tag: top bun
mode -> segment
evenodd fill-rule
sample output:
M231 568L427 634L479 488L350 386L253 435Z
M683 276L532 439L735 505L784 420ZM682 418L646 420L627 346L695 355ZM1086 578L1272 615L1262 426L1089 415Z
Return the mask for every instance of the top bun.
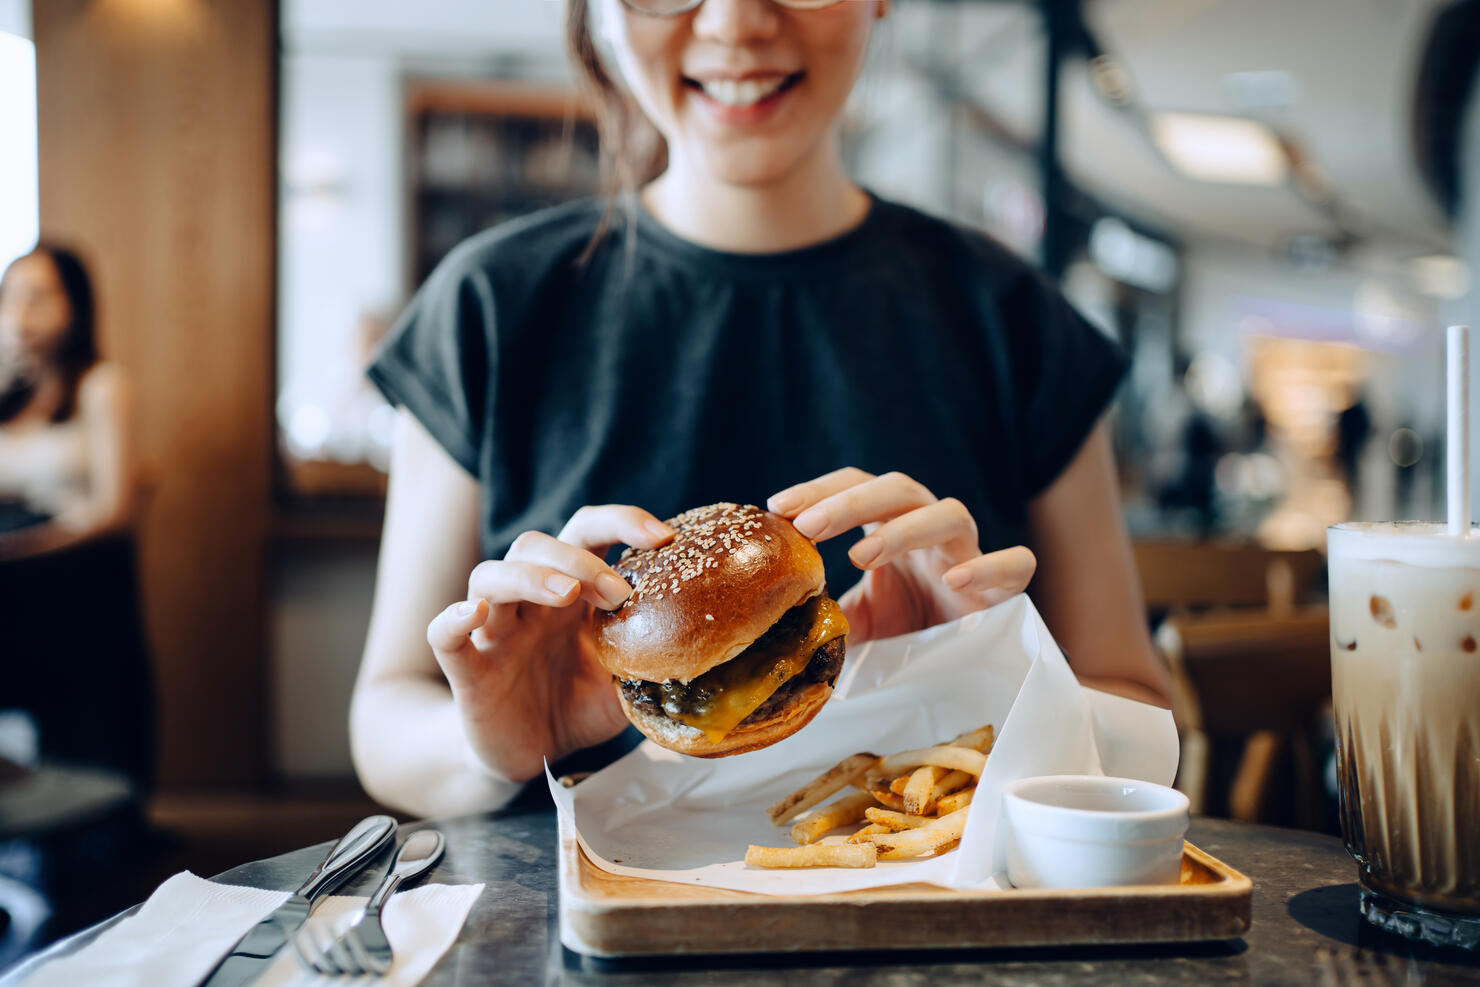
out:
M815 546L785 519L750 506L722 503L690 510L666 522L677 533L672 541L657 549L628 549L613 567L635 588L628 600L614 612L595 611L596 654L603 666L620 678L662 682L672 680L687 682L741 653L792 607L822 592L825 568Z

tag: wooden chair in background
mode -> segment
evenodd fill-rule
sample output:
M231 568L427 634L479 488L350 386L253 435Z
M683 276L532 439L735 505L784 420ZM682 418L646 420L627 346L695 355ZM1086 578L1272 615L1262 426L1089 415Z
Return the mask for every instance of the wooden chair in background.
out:
M1174 712L1182 741L1182 762L1177 782L1198 812L1213 812L1248 821L1278 821L1319 829L1324 815L1317 737L1330 693L1328 618L1324 603L1307 603L1325 560L1318 552L1273 551L1242 543L1140 542L1134 547L1149 610L1167 615L1157 632L1157 644L1168 661L1174 680ZM1214 752L1231 744L1242 746L1232 770L1224 769ZM1281 799L1275 783L1283 775L1289 779L1288 798Z

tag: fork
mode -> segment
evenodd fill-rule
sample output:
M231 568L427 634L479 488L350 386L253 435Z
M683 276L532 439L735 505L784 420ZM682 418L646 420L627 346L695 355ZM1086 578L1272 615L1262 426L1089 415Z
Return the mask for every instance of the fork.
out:
M445 849L445 839L439 831L425 828L414 833L402 843L389 869L363 909L340 934L321 941L312 922L305 923L291 938L292 947L300 963L306 970L332 976L383 975L391 968L392 950L383 930L381 915L383 906L402 884L419 876L435 864Z

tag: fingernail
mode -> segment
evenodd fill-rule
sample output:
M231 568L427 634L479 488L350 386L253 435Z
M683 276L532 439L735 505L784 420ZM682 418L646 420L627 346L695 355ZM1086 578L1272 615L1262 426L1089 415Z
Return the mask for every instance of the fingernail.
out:
M603 573L597 577L596 583L599 593L606 602L614 606L625 601L631 592L631 588L627 582L619 577L610 573Z
M768 501L768 506L773 512L783 513L793 510L801 504L802 499L800 494L790 491L785 491L772 496Z
M558 597L564 597L570 594L579 584L575 579L562 574L555 573L546 577L544 584L549 591Z
M660 521L652 520L644 523L645 529L656 538L665 540L672 537L674 533L670 527Z
M850 558L858 567L865 567L879 556L883 549L883 544L880 538L873 536L869 536L858 542L849 552Z
M960 589L965 587L971 580L971 575L967 570L959 568L955 568L946 572L943 577L943 581L950 587L954 589Z
M457 605L456 610L457 615L464 617L472 616L477 611L477 602L471 601L465 601Z
M818 507L808 509L794 519L793 524L800 532L809 537L814 537L822 532L827 527L828 519L826 512Z

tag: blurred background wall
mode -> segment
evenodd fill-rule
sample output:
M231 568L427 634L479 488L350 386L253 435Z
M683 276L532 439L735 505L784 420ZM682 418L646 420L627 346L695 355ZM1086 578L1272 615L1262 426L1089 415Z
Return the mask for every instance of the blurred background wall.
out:
M144 592L157 676L159 781L166 786L256 784L266 777L268 721L264 588L272 470L273 316L277 59L275 5L254 0L47 0L33 5L38 115L41 228L51 237L79 245L92 264L101 303L101 348L128 370L134 383L147 502L141 533ZM79 633L86 627L86 586L78 586Z

